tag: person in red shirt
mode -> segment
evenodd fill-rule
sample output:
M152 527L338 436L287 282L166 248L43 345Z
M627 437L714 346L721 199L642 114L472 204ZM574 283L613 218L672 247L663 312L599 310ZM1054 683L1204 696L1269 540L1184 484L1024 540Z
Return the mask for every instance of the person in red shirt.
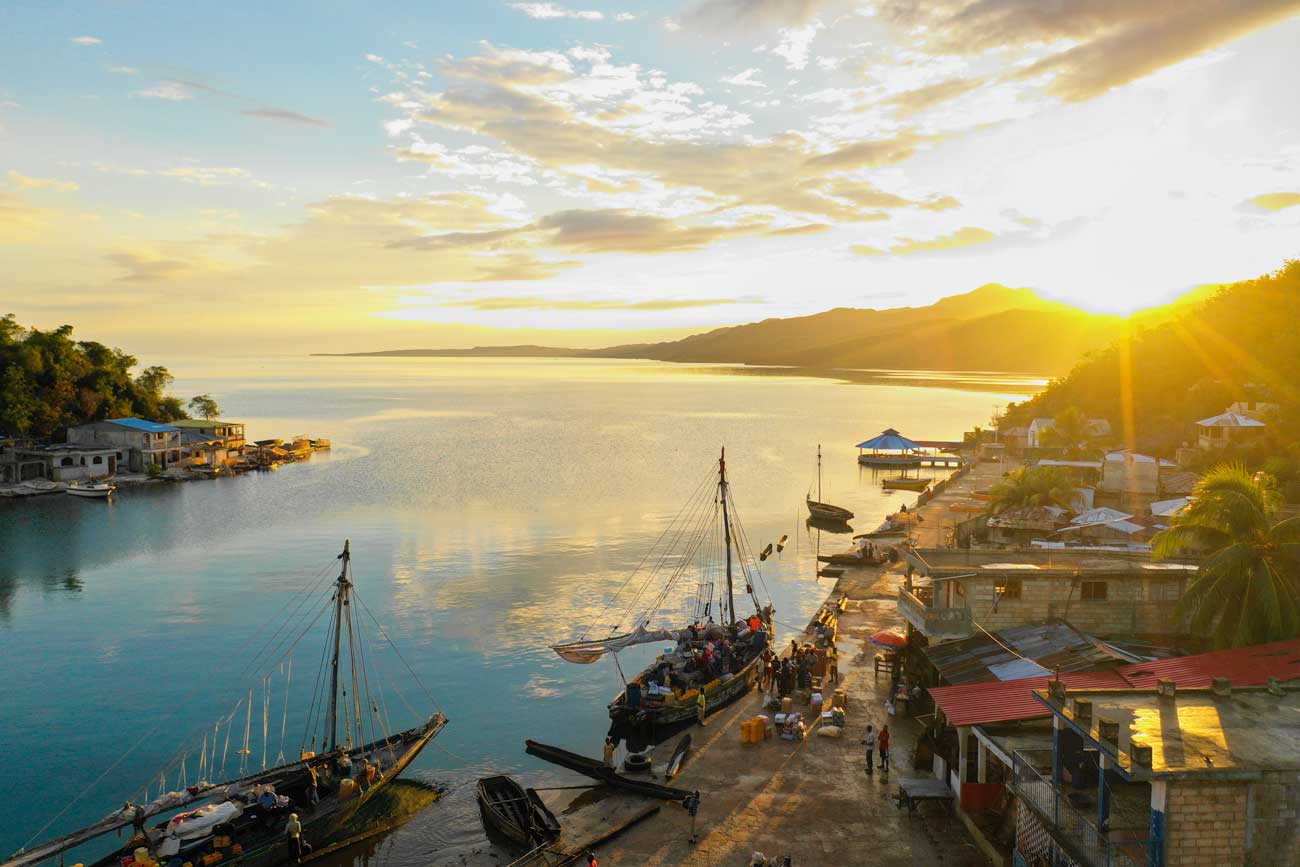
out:
M889 756L890 734L887 725L883 725L879 733L878 740L878 746L882 771L887 773L889 769Z
M586 856L587 864L591 867L598 867L598 863L596 858L593 852L587 851Z

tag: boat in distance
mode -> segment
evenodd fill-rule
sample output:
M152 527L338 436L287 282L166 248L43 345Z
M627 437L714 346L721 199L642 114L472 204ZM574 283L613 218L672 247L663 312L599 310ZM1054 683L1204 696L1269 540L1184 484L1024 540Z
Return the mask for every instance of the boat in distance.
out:
M116 486L110 482L98 481L72 481L65 490L65 494L85 498L108 499L116 490Z
M811 517L822 521L836 523L846 523L854 517L854 513L846 508L822 502L822 462L821 447L819 443L817 453L818 493L818 500L812 500L810 493L806 496L806 505Z
M923 491L930 486L932 479L928 478L912 478L900 476L883 479L880 485L887 490Z
M158 795L151 800L125 804L96 823L20 851L0 863L0 867L33 867L113 832L132 829L131 838L96 860L87 860L87 867L133 867L186 862L204 867L217 863L247 867L270 867L295 860L284 828L291 813L298 816L303 840L321 844L399 776L448 722L440 711L406 731L390 732L385 715L378 710L382 695L370 689L379 679L366 665L365 652L352 656L362 639L353 612L360 602L352 588L349 545L345 543L338 578L327 583L320 610L327 620L325 650L311 653L320 663L302 744L286 762L283 729L278 756L264 724L261 769L252 768L254 745L251 741L253 690L241 697L233 710L205 728L202 743L180 753L168 769L177 774L175 788L167 790L167 778L153 771L143 791L145 800L157 783ZM293 649L321 617L282 636L283 623L275 630L271 640L296 638L279 659L270 660L260 679L265 709L272 672L287 661L291 677ZM301 591L304 605L320 586L314 578L312 586ZM226 774L227 758L237 765L236 774ZM192 785L186 775L186 761L195 772ZM242 730L242 739L231 738L232 729Z

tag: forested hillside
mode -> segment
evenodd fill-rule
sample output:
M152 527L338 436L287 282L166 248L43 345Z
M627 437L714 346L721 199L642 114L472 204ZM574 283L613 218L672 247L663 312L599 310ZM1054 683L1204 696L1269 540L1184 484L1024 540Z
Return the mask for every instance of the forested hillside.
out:
M73 326L65 325L51 331L23 328L11 314L0 318L0 435L48 437L70 425L114 417L137 416L158 421L170 421L186 417L181 401L165 393L172 377L165 367L151 366L133 376L132 372L138 359L97 342L73 340Z
M1214 296L1166 322L1149 327L1136 326L1105 349L1086 355L1070 373L1034 398L1008 409L1008 424L1025 423L1035 417L1051 417L1074 405L1091 417L1108 417L1121 437L1131 430L1138 447L1166 455L1192 435L1194 421L1223 412L1232 401L1254 399L1278 403L1282 407L1278 417L1271 420L1268 440L1274 448L1292 448L1300 433L1300 262L1294 259L1272 274L1222 287Z

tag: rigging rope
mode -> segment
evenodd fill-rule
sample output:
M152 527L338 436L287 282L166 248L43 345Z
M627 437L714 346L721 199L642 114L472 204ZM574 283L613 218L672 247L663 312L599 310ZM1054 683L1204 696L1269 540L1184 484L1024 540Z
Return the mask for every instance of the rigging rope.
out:
M284 692L282 722L280 736L279 749L276 760L277 765L285 763L284 744L287 722L287 715L289 703L292 674L292 656L288 660L288 665Z

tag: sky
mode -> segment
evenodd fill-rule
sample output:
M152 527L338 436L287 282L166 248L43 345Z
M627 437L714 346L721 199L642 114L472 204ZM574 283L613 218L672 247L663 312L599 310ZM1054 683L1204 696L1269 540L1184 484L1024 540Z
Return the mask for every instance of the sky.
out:
M1197 285L1259 276L1300 254L1300 116L1295 99L1300 0L574 0L570 2L227 2L219 4L10 0L0 6L0 310L38 328L73 323L78 335L142 352L327 351L530 343L584 347L674 337L712 327L836 308L916 306L996 281L1099 312L1128 312L1164 302Z

